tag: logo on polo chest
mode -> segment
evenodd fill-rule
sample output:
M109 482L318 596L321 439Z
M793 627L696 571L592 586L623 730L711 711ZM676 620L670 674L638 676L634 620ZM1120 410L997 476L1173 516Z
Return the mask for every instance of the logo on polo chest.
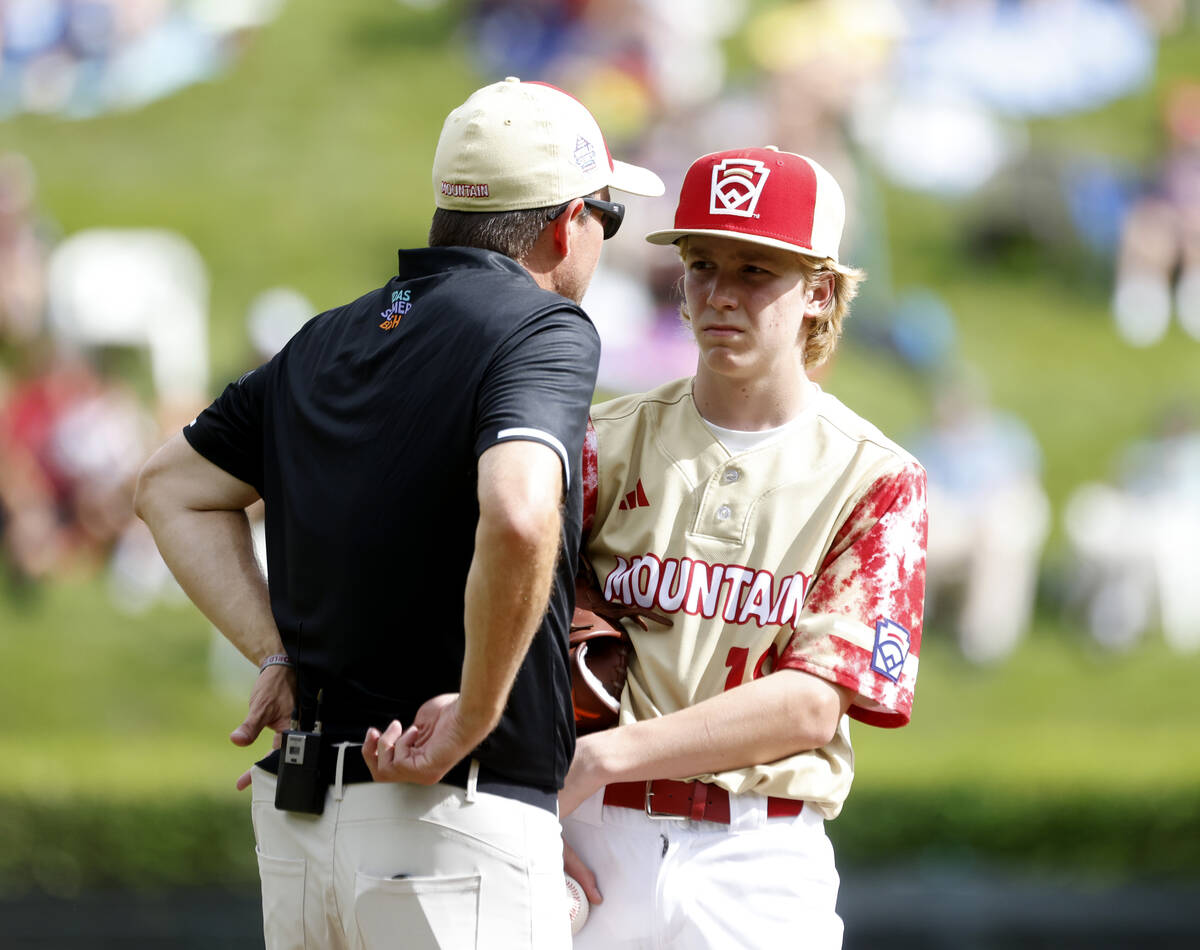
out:
M759 160L728 158L713 166L709 213L749 217L753 217L764 186L771 170Z

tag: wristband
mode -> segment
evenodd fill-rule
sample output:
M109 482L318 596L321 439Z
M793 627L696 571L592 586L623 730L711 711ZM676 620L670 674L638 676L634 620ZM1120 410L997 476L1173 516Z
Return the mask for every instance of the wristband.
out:
M286 653L274 654L266 657L259 663L259 670L260 674L270 666L279 665L291 668L295 667L294 663Z

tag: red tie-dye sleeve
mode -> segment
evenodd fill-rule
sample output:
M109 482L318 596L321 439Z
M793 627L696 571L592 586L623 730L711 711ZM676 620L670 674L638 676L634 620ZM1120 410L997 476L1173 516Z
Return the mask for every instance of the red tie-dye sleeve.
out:
M814 579L794 634L778 666L804 670L856 691L849 715L871 725L890 727L905 725L910 719L920 650L925 579L927 524L924 470L915 463L875 480L840 526Z
M590 416L586 428L582 451L582 491L583 495L581 549L585 549L595 518L598 489L598 439Z

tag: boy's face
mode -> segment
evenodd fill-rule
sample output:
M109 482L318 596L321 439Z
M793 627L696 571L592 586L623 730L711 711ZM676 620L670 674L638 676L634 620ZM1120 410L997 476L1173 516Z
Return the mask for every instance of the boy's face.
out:
M776 372L794 372L797 365L803 367L805 317L819 313L819 303L814 303L814 287L819 295L820 284L805 282L805 271L796 253L736 239L694 235L688 238L683 250L685 302L692 330L700 349L702 368L735 379L757 380Z

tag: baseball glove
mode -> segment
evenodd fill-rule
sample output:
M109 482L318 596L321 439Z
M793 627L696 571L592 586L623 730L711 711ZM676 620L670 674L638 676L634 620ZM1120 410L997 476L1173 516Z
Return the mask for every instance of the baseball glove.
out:
M590 565L582 557L576 579L576 605L570 629L570 652L572 676L572 692L577 734L583 734L608 728L616 724L620 706L620 699L625 683L632 644L620 621L625 618L631 619L647 631L647 618L667 626L671 626L671 619L655 612L606 601Z

